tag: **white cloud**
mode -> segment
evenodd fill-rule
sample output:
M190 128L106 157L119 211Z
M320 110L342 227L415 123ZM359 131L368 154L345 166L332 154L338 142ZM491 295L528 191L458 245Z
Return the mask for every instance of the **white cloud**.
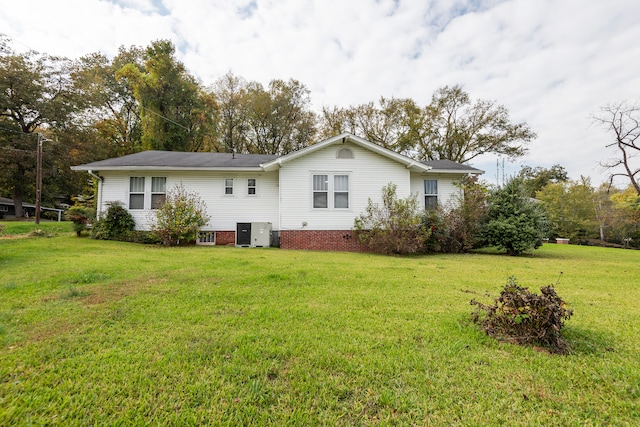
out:
M75 58L98 50L114 56L119 46L146 46L155 39L170 39L177 45L179 59L205 84L211 84L229 70L237 75L266 84L271 78L296 78L309 87L314 105L348 105L376 100L381 96L411 97L423 105L429 102L434 90L443 85L462 84L472 97L493 99L509 108L513 121L527 121L539 137L531 145L530 154L519 162L547 167L560 162L574 178L591 174L598 183L605 175L598 175L597 162L609 155L604 148L608 137L605 131L591 124L589 118L600 106L613 101L639 98L640 74L633 66L640 53L639 3L622 0L456 0L132 0L35 0L27 2L3 2L0 29L17 42L39 51ZM491 169L495 169L495 157L482 161Z

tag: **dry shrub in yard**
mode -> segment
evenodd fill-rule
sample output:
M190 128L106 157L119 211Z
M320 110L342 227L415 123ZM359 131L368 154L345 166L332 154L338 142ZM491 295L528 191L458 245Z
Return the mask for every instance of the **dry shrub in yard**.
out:
M567 309L566 304L557 294L552 285L542 287L540 296L531 292L527 288L519 286L514 277L509 277L508 281L498 298L494 299L494 304L487 305L475 300L471 300L471 304L477 307L473 315L474 321L482 326L487 335L519 344L542 346L555 353L566 353L569 349L568 343L562 338L561 331L565 321L569 319L573 314L572 310Z
M431 232L425 225L417 197L413 195L405 199L399 199L396 192L397 184L390 183L382 188L382 204L374 203L370 198L366 210L354 220L354 232L359 241L366 246L373 252L385 254L411 254L425 251L425 244Z

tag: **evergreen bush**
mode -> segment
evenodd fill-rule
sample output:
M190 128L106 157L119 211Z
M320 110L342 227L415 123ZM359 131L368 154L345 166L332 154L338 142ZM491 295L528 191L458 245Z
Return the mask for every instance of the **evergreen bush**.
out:
M95 239L112 240L126 240L126 235L135 229L135 221L131 214L124 208L122 202L118 201L108 203L107 211L98 220L92 229L91 237Z

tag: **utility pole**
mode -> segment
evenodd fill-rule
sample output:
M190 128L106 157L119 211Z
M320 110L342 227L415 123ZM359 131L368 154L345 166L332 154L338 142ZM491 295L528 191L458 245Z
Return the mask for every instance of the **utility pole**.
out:
M42 146L43 138L41 133L38 133L37 145L36 162L36 192L35 225L40 223L41 197L41 192L42 170Z

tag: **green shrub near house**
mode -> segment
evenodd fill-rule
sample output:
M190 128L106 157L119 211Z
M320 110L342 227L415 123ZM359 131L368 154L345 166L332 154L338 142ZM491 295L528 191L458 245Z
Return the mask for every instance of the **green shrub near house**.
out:
M203 226L207 224L209 217L206 210L206 205L197 193L188 191L183 185L177 185L167 191L165 199L161 206L154 210L154 215L152 227L152 233L157 239L165 244L172 246L188 243L195 243L198 233Z
M135 221L133 217L120 201L109 202L106 211L100 216L91 230L91 237L95 239L112 240L117 240L126 241L128 235L135 229Z

